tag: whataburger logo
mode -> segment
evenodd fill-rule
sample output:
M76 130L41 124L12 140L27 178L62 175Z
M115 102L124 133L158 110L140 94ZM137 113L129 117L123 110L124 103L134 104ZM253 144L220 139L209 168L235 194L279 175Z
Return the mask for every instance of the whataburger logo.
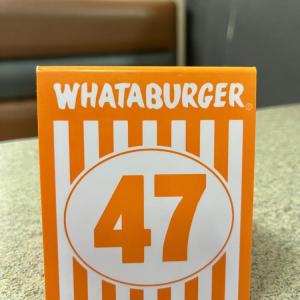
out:
M114 72L101 68L64 68L42 67L38 73L39 146L40 150L45 258L46 299L77 300L169 300L173 299L198 300L232 300L249 299L250 253L252 206L255 106L255 73L253 69L201 69L194 71L169 69L163 72L157 67L153 73L131 68ZM218 175L230 194L231 202L222 185L209 169Z
M244 107L244 103L242 98L244 90L244 84L237 82L233 83L221 82L215 84L208 82L201 84L191 83L175 84L165 83L161 85L153 82L149 83L142 87L137 83L130 83L122 82L114 84L106 83L103 84L82 82L84 83L68 83L64 84L58 83L54 83L53 88L56 96L58 108L62 110L68 109L73 110L80 106L84 108L97 108L109 107L114 109L119 108L129 108L136 107L155 110L165 107L169 109L174 109L180 106L186 108L206 109L210 107L220 108L227 107Z

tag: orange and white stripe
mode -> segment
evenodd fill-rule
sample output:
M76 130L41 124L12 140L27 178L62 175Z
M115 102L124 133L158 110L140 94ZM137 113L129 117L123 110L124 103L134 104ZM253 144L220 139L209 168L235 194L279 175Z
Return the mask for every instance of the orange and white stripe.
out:
M188 121L182 120L166 121L146 120L141 122L121 121L98 121L90 120L74 124L67 121L53 121L54 137L57 230L58 242L59 279L60 300L94 300L98 299L107 300L176 300L238 300L240 243L241 193L243 141L243 120L231 120L226 122L210 120ZM65 203L71 185L75 178L85 169L90 167L106 154L123 151L132 145L148 147L167 146L179 151L188 152L200 156L200 160L209 166L215 168L226 180L234 203L235 219L233 231L225 252L221 254L215 265L209 267L187 282L181 282L168 287L158 289L154 288L135 289L124 285L109 282L93 272L84 268L69 247L64 233L63 218ZM141 136L132 142L132 130L140 131ZM71 145L76 138L76 148ZM81 282L79 290L77 282Z

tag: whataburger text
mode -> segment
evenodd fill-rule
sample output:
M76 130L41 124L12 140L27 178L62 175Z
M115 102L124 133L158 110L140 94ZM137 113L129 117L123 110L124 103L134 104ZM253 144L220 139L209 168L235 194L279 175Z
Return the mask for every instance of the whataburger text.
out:
M222 82L213 84L208 82L202 84L190 83L165 83L161 85L152 82L142 86L136 83L126 83L122 82L113 84L107 82L101 85L94 82L90 83L85 82L81 83L55 83L53 87L56 97L59 109L68 109L73 110L78 106L84 107L101 108L107 106L113 108L136 107L152 109L159 109L163 107L170 109L174 109L179 106L187 108L197 108L206 109L210 107L214 107L219 108L227 106L232 107L244 107L242 96L244 91L244 87L242 83L230 83Z

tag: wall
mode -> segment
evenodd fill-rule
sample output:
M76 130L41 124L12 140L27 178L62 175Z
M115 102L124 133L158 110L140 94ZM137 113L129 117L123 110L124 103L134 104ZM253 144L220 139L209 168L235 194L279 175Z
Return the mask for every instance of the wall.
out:
M300 102L300 0L188 0L188 26L189 30L188 43L188 64L195 65L252 65L257 66L259 79L258 90L258 105L267 105L282 104L294 102Z

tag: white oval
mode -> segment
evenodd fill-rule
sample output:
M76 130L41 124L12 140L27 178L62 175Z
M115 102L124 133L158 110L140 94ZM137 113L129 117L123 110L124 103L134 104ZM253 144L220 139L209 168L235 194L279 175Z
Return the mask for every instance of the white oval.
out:
M75 184L68 198L65 210L65 228L67 237L72 248L83 264L104 277L120 283L136 286L153 286L173 283L187 278L201 271L213 262L223 250L227 243L232 229L233 221L233 207L230 195L223 181L216 172L212 170L195 158L175 151L157 148L153 149L141 148L124 152L104 159L98 163L83 175ZM151 229L151 247L145 247L145 263L122 264L122 248L94 248L94 229L105 209L112 194L123 175L144 175L145 195L145 228ZM168 197L158 198L154 197L154 176L158 174L206 174L206 189L201 198L194 215L190 232L188 247L188 260L183 262L162 262L162 250L164 238L173 212L181 198Z

